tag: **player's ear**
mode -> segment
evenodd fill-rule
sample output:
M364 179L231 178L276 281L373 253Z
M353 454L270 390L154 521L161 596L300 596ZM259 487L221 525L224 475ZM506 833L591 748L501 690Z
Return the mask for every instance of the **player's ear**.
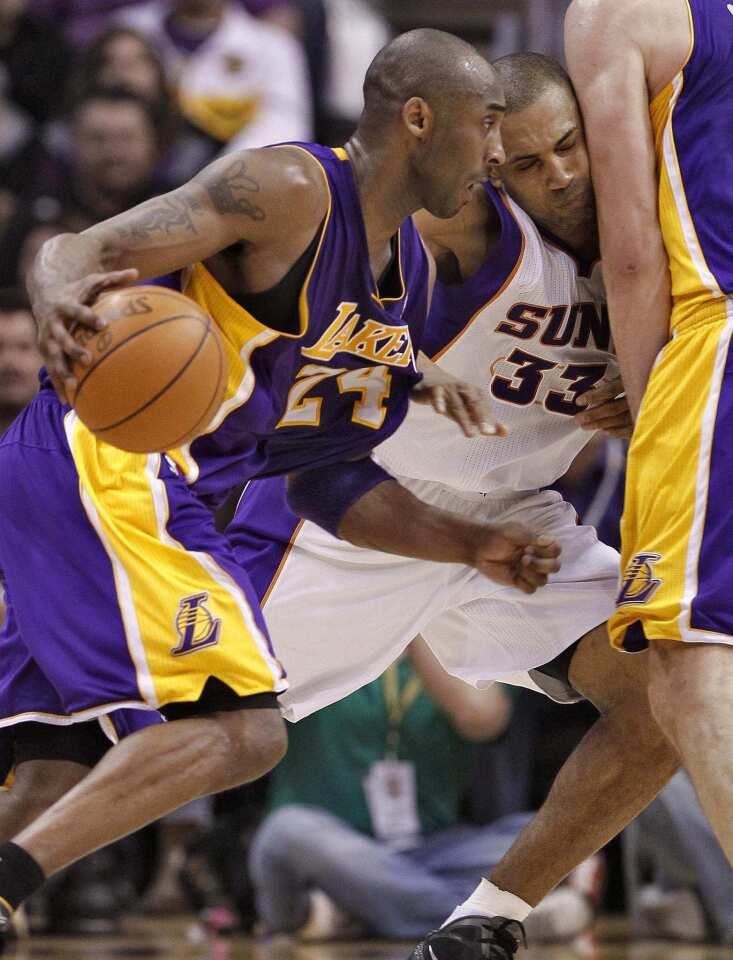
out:
M419 97L411 97L402 107L402 120L409 132L418 139L423 140L429 136L434 126L434 115L433 111L426 101Z

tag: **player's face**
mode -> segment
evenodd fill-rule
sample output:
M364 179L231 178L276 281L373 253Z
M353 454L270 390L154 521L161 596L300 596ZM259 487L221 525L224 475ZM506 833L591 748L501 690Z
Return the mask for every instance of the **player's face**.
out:
M424 206L435 217L448 218L455 216L464 205L470 201L473 190L487 179L489 169L504 162L501 130L504 111L504 96L498 81L493 81L482 94L471 94L451 108L436 114L434 134L430 154L422 165Z
M35 321L29 311L21 310L0 314L0 408L21 409L34 395L37 389L37 373L42 361L37 345Z
M521 111L513 112L506 116L502 131L507 160L499 167L499 174L507 192L536 222L553 233L564 236L595 230L596 213L589 163L580 114L575 98L563 87L554 84L533 104Z

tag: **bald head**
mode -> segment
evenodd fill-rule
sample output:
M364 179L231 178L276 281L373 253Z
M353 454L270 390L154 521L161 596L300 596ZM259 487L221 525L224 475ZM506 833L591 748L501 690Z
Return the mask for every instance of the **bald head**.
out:
M536 103L549 88L556 86L565 89L573 100L575 95L569 75L559 61L553 58L539 53L528 52L511 54L495 60L492 64L504 89L507 113L518 112Z
M492 68L473 46L451 34L433 29L418 29L400 35L379 52L368 69L364 84L364 110L362 126L376 121L383 123L386 119L397 116L406 102L415 96L432 105L448 102L457 96L484 95L491 85L496 83L496 75Z

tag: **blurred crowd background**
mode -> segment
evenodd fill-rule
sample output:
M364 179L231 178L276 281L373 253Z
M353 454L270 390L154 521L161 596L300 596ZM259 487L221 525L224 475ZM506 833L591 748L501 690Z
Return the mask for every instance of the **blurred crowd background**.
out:
M436 665L418 644L392 675L293 728L288 758L269 780L196 804L79 864L47 886L30 905L29 924L39 932L115 932L130 911L191 913L210 931L242 930L320 938L347 936L414 937L440 921L500 856L545 795L559 767L596 718L589 705L560 706L527 691L497 687L480 694L436 674ZM361 109L361 82L368 63L393 34L417 26L435 26L463 35L490 58L524 48L561 56L563 0L40 0L0 0L0 432L35 394L40 358L23 282L41 243L60 231L77 231L185 181L221 152L286 140L311 140L336 145L348 138ZM683 773L654 805L605 853L584 865L533 921L537 939L569 939L589 926L596 911L627 911L633 935L733 942L733 880ZM371 764L383 754L391 688L411 694L400 717L400 755L416 765L420 821L410 837L379 831L370 813L366 785ZM591 441L559 486L584 522L597 526L601 539L617 547L623 494L624 442Z

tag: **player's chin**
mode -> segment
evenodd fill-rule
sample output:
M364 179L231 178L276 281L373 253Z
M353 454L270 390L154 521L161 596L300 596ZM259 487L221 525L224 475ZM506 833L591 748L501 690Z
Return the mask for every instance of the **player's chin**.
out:
M460 191L450 197L446 197L435 205L428 211L434 216L440 219L451 219L457 215L472 199L472 192L464 186Z

